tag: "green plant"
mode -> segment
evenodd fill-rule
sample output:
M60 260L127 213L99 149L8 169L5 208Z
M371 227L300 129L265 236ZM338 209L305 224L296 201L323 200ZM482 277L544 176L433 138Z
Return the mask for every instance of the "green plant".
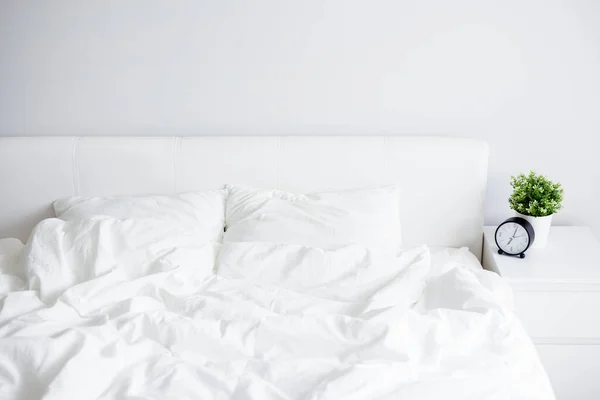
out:
M522 214L535 217L541 217L551 215L559 211L562 207L561 203L563 199L563 190L560 183L550 181L543 175L537 175L533 170L527 175L522 173L517 176L511 176L511 185L514 190L509 199L510 208Z

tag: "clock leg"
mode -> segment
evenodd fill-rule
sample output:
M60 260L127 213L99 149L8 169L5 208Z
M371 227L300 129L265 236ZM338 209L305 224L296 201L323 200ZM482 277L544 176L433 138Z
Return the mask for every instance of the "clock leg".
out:
M525 258L525 254L523 253L522 253L518 256L522 259Z
M504 253L500 248L498 251L498 254L503 255Z

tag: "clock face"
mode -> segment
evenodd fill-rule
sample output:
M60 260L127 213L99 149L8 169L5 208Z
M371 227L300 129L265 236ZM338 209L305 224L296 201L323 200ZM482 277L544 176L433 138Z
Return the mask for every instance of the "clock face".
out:
M496 242L500 249L506 253L514 255L522 253L528 248L529 242L529 235L523 226L514 222L507 222L499 227L496 233Z

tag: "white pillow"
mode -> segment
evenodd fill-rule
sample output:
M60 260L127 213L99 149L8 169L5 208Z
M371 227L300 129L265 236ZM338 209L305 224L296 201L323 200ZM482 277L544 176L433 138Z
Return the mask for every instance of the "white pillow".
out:
M170 195L158 195L127 197L74 197L58 200L53 203L55 214L58 218L67 221L101 218L153 220L161 224L177 224L183 228L188 229L193 228L200 240L221 242L224 228L225 202L227 191L223 189L203 192L194 192Z
M294 194L279 190L262 190L239 185L226 185L229 192L226 209L226 231L223 242L267 242L285 244L292 244L331 249L347 245L356 244L367 247L395 249L401 245L401 229L399 211L399 190L395 185L372 189L360 189L308 194Z

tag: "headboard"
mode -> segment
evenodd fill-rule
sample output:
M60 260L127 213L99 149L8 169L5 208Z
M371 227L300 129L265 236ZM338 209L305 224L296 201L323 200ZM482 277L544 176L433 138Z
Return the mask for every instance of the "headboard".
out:
M259 187L278 188L300 192L378 186L395 183L402 187L401 212L404 244L411 245L468 246L475 255L481 256L483 221L483 203L486 189L488 150L487 144L481 141L453 138L397 136L346 136L342 137L314 136L204 137L0 137L0 237L15 237L25 240L35 224L44 218L53 216L51 204L55 199L70 196L158 194L220 188L226 183L242 183Z

